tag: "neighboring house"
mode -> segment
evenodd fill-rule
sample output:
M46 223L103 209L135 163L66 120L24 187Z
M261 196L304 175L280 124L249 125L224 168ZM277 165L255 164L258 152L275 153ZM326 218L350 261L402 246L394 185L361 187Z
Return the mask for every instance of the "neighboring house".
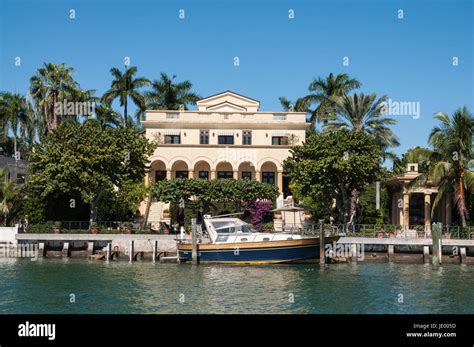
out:
M4 179L7 181L22 184L26 182L26 178L28 163L26 160L15 160L15 158L2 155L0 155L0 169L7 167L8 169Z
M452 217L452 196L447 196L443 197L437 206L433 214L433 219L431 216L432 205L438 191L438 187L429 181L423 186L413 188L409 188L409 184L417 177L422 174L418 172L418 164L414 163L408 163L406 173L392 177L386 181L391 196L390 215L390 223L396 225L400 225L405 229L412 229L417 226L424 226L426 231L430 231L431 222L441 222L446 225L451 225Z
M285 176L283 170L283 162L290 154L289 150L294 145L303 143L308 124L305 112L259 112L260 102L230 91L226 91L197 101L197 110L182 111L170 110L146 110L146 118L142 123L148 139L158 141L158 147L150 158L149 172L146 178L148 183L177 177L209 179L250 179L277 185L281 194L289 194L288 185L289 181ZM161 220L162 207L157 201L150 206L149 222Z

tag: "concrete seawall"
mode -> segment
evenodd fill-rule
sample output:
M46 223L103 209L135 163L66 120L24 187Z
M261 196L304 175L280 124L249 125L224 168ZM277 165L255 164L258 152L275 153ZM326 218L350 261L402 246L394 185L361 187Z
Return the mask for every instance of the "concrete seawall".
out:
M18 247L31 248L37 249L40 257L84 257L91 256L95 254L105 254L110 246L111 253L116 257L123 258L129 258L131 246L135 259L137 255L141 258L151 257L156 241L156 253L166 255L176 253L176 246L175 235L131 234L32 234L24 233L16 235L15 239L18 243Z

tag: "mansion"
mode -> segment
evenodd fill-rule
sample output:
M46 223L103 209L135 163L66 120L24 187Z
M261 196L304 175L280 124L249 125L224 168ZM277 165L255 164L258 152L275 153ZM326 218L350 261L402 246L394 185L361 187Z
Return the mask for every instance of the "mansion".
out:
M288 182L283 171L283 162L290 154L290 147L303 143L308 124L305 112L260 112L260 101L228 91L200 99L197 103L197 110L146 110L146 119L142 122L147 138L159 144L150 160L149 172L146 179L148 183L177 178L224 179L250 179L277 185L281 194L288 193ZM151 202L147 208L146 219L150 222L162 221L163 203Z

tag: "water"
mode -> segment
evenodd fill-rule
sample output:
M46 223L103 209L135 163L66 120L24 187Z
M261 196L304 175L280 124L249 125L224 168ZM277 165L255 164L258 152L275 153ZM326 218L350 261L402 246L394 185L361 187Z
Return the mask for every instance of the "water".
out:
M298 314L369 313L474 313L474 266L445 265L439 270L432 270L430 266L417 264L339 264L320 270L318 265L293 265L247 266L154 264L147 262L130 264L124 261L107 263L98 261L49 259L34 261L26 259L0 259L0 313L172 313L294 313ZM70 294L74 294L76 302L70 303Z

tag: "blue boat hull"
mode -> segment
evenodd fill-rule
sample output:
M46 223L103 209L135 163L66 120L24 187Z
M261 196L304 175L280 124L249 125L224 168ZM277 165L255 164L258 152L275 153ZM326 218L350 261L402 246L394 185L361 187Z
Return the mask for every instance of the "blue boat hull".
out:
M231 263L250 264L279 263L294 262L315 259L319 259L319 239L307 239L303 241L298 240L275 242L256 243L254 247L252 244L234 244L210 245L202 244L198 246L198 261L202 263ZM180 261L192 261L192 250L189 244L178 245L178 250ZM334 241L332 237L327 243Z

